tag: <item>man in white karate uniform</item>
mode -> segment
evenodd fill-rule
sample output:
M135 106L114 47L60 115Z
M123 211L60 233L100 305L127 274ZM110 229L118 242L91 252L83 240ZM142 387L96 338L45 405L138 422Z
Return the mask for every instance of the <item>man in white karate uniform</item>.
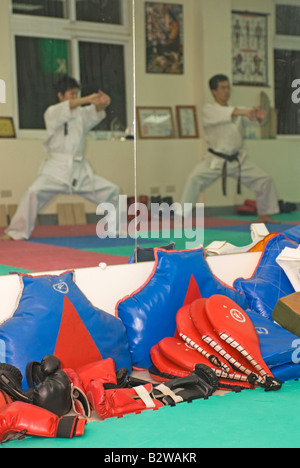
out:
M259 107L254 107L250 109L239 108L228 105L230 94L230 86L228 78L224 75L215 75L210 81L210 88L215 100L214 104L208 104L203 107L203 122L208 148L208 152L191 173L187 181L181 200L182 208L185 203L196 204L199 194L215 180L223 176L223 193L226 194L226 176L232 177L238 180L238 190L240 194L240 185L243 184L251 190L256 193L256 199L258 215L258 221L263 223L276 222L270 215L279 213L279 206L272 180L265 172L249 161L243 147L243 126L251 122L262 123L266 117L265 111Z
M85 137L88 132L102 121L106 116L105 109L109 106L111 101L110 97L101 91L85 97L78 97L80 86L74 78L64 76L57 85L58 103L49 107L45 112L44 116L48 137L43 146L48 153L48 158L42 164L37 178L23 196L16 212L2 239L9 239L20 240L29 238L34 228L37 214L48 201L55 195L61 193L79 194L97 205L103 202L110 202L115 206L117 212L120 191L119 187L107 180L95 174L84 156Z

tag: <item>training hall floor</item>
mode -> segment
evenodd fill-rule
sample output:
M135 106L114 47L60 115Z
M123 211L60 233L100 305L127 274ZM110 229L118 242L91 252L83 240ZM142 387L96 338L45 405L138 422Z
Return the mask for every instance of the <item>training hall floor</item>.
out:
M112 448L232 448L300 448L300 381L285 382L280 392L266 392L262 389L214 396L206 400L195 400L191 403L182 403L174 407L164 407L156 411L145 411L140 414L129 414L120 419L111 418L100 423L96 421L87 424L84 436L70 440L27 437L21 441L12 441L0 446L2 448ZM77 226L36 226L30 241L0 241L0 275L7 275L16 272L27 273L93 267L103 262L109 265L127 264L133 252L136 242L133 238L99 239L96 235L96 225L87 225ZM215 240L226 241L238 246L243 246L251 243L250 224L256 222L256 216L220 216L218 217L206 217L204 223L204 247ZM178 233L172 231L168 233L160 232L159 238L138 238L137 244L144 247L158 247L173 241L178 251L186 248L186 238L178 238ZM300 223L300 211L294 213L275 215L276 223L267 225L268 231L281 233Z
M132 237L111 239L99 239L96 234L96 225L90 224L73 226L43 225L36 227L30 240L13 242L13 241L0 242L0 275L5 275L14 272L34 272L81 268L97 266L101 262L111 265L126 264L134 250L136 241ZM251 243L250 224L256 222L256 216L233 216L219 217L205 217L204 224L204 238L203 243L205 247L215 240L226 241L238 246L243 246ZM149 233L148 238L137 238L137 244L142 247L158 247L173 241L178 251L186 248L186 243L196 239L187 239L179 232L171 229L170 232L159 232L154 235ZM273 217L280 222L278 223L267 225L270 232L282 232L300 223L300 212L294 212L289 214L281 214ZM0 236L4 229L0 228Z

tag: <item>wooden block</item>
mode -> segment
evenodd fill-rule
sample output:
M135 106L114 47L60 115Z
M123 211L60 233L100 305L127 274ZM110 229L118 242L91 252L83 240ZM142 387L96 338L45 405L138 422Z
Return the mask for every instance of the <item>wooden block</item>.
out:
M67 225L74 225L75 223L75 221L73 209L73 204L69 203L71 204L65 204L65 209L64 207L65 212L66 222Z
M76 225L83 225L87 224L87 220L85 210L84 204L82 203L77 203L73 205L73 209L75 222Z
M73 205L70 203L60 203L62 204L57 204L58 222L59 225L73 225L75 224L75 220L73 210Z
M281 298L277 303L274 309L272 314L273 320L283 327L283 328L296 335L296 336L300 336L300 292L296 292L288 296Z
M62 203L58 204L57 203L58 223L60 225L78 225L87 224L85 209L83 203Z
M8 223L7 215L6 210L6 206L4 205L0 205L0 227L7 227Z

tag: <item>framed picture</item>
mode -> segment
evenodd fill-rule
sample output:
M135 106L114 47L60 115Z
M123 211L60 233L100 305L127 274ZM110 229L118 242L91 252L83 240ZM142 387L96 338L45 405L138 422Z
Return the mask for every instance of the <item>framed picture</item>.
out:
M246 12L232 11L232 39L233 85L259 86L268 86L268 18L267 14Z
M172 109L171 107L137 107L137 125L140 138L147 139L160 139L175 138L175 130Z
M145 2L146 44L146 69L147 73L176 74L184 74L183 34L183 5L177 4L158 2Z
M9 117L0 117L0 138L16 138L15 128L14 125L13 118Z
M196 107L194 106L176 106L176 113L178 129L179 137L182 138L199 138L199 134L197 114Z

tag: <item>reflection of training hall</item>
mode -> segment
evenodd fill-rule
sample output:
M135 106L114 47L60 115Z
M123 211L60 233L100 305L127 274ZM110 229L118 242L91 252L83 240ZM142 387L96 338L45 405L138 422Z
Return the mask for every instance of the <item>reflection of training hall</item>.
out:
M0 0L0 38L7 46L0 55L0 448L100 448L105 462L175 461L192 463L200 460L199 448L298 448L300 353L300 244L298 108L296 100L299 53L293 47L300 39L300 31L294 19L300 11L300 1L284 2L269 0L175 0L171 3L140 0L102 1L60 0Z

